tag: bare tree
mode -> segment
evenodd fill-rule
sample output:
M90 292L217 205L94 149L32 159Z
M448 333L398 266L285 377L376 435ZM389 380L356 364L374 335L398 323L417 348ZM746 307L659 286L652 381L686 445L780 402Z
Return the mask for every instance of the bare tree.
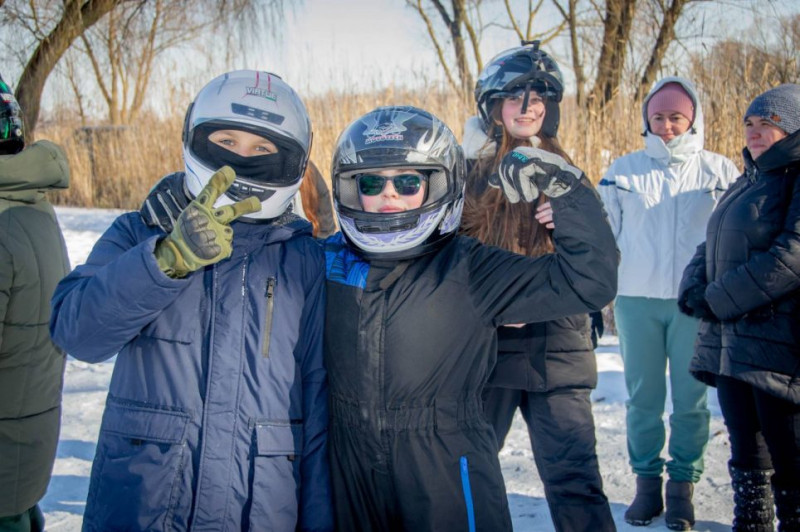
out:
M467 94L472 90L474 83L467 59L465 38L462 33L463 26L466 30L472 42L473 54L478 50L477 36L467 17L467 7L464 0L451 0L451 14L440 0L429 0L438 13L447 30L454 49L456 66L458 74L457 83L449 67L442 47L437 37L432 20L422 5L422 0L407 0L407 4L414 8L425 22L428 32L449 82L460 94Z
M563 21L555 26L547 28L540 32L536 33L533 30L534 21L541 11L544 4L544 0L538 0L536 6L533 5L533 0L528 0L527 5L527 11L528 15L525 24L525 30L523 31L521 25L517 20L512 10L510 0L503 0L506 10L511 28L516 34L521 42L528 41L539 40L541 44L546 44L559 36L568 24L566 17Z
M116 5L127 0L65 0L60 17L53 28L39 41L25 67L17 84L15 95L21 107L26 126L26 137L32 138L38 118L42 93L48 77L64 54L76 39L105 15ZM39 21L37 13L34 8L32 22L38 29Z
M576 81L576 101L580 109L584 108L585 104L585 94L586 76L580 50L579 24L578 7L578 0L566 0L566 6L557 0L553 0L554 5L561 14L568 31L570 53L572 58L572 66Z
M593 86L588 96L588 102L602 109L612 100L619 90L627 51L627 47L636 10L636 0L606 0L605 10L603 20L603 35L600 47L600 54L597 64L597 71Z
M147 2L122 4L113 9L104 20L89 31L81 35L81 44L77 49L83 54L90 64L101 95L107 106L109 120L113 125L133 122L142 108L156 61L160 55L195 38L216 21L216 17L221 16L212 5L202 2L186 0L151 0ZM70 82L73 87L78 83Z
M654 45L637 90L637 100L641 101L647 93L651 85L656 81L668 48L675 39L675 28L685 6L694 0L654 0L663 14Z
M16 33L19 38L3 45L17 55L25 66L16 87L16 94L25 115L27 137L33 136L40 109L40 103L46 82L58 63L78 42L85 57L80 59L74 55L65 69L69 84L78 99L82 97L84 81L75 77L82 63L94 72L102 99L106 102L111 123L122 123L132 120L140 111L145 100L157 59L171 48L209 36L209 27L214 26L214 38L223 50L234 48L229 44L252 36L275 35L273 21L282 14L283 0L27 0L19 0L5 5L0 15L4 34ZM78 101L79 110L84 113L83 101Z
M568 25L566 20L538 32L534 31L534 21L540 12L545 0L528 0L523 20L517 20L513 10L511 0L503 0L507 20L484 22L482 16L483 0L451 0L449 10L441 0L406 0L407 4L419 14L424 23L448 83L458 92L465 97L474 89L474 76L470 66L474 65L477 72L483 69L483 62L480 51L480 37L483 31L490 26L494 26L513 31L521 41L538 40L544 45L557 37ZM434 12L446 30L447 38L452 45L455 61L450 61L440 40L434 20ZM454 63L457 76L450 65ZM471 49L471 58L466 52ZM517 0L514 5L520 5Z

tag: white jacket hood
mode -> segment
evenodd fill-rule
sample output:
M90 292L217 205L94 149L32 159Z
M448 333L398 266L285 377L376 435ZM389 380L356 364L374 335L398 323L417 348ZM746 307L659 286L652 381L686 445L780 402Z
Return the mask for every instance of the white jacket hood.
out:
M672 76L659 80L653 87L644 100L642 105L643 133L645 137L645 153L652 158L658 160L666 165L677 164L686 161L689 157L702 151L704 147L704 116L697 92L692 82L682 77ZM668 83L677 83L681 85L691 98L694 104L694 119L688 131L666 143L657 135L649 131L647 116L647 106L652 96Z

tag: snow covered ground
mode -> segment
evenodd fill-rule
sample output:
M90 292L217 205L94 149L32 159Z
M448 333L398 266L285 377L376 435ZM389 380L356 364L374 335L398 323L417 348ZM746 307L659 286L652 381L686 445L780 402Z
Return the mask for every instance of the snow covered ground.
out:
M47 494L41 504L46 515L48 531L75 531L80 529L88 486L88 479L105 398L114 361L97 364L89 364L69 359L66 370L62 430L53 476ZM634 478L628 467L625 434L625 390L617 338L602 338L598 352L599 384L593 395L599 459L605 488L618 529L624 531L667 530L662 515L645 528L628 526L623 519L623 514L634 493ZM524 422L518 414L512 429L500 454L515 530L526 532L549 532L554 530L534 462ZM726 465L729 455L729 445L715 393L712 389L708 395L712 414L711 435L706 454L706 470L695 488L696 530L718 532L730 530L732 515L732 493ZM72 266L84 262L93 244L120 211L68 208L56 208L65 235Z

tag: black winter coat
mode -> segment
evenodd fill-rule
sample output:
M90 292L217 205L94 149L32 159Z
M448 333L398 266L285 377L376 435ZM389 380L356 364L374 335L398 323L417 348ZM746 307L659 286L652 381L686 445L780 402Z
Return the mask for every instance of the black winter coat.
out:
M800 405L800 266L800 131L776 143L754 162L745 149L746 171L723 196L708 222L707 237L684 272L679 299L695 286L707 284L705 298L718 321L702 320L690 370L697 379L714 386L716 374L736 378L783 399Z
M591 339L590 319L588 314L578 314L545 322L527 324L523 328L503 327L498 328L498 359L487 386L517 389L535 392L545 392L567 387L594 388L597 383L597 367Z
M394 521L406 530L450 530L466 528L465 516L473 503L477 530L502 530L507 528L502 512L506 505L493 431L483 417L480 396L495 362L497 350L496 327L505 324L545 320L602 308L616 293L617 257L615 243L596 192L589 186L582 186L569 194L552 200L555 220L554 242L557 253L534 258L479 244L475 239L457 236L436 252L402 264L364 263L335 241L326 246L328 265L328 304L325 338L331 405L331 450L336 504L346 512L356 512L374 498L385 497L404 508ZM337 484L336 479L367 478L356 473L366 465L368 471L389 470L391 491L381 495L382 487L362 486L350 493Z

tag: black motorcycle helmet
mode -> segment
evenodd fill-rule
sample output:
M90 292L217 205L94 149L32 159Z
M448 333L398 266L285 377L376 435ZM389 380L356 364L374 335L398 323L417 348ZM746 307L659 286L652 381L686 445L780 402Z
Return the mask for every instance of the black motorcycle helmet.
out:
M24 147L24 127L21 109L9 86L0 78L0 154L8 155L20 152Z
M489 61L480 74L474 92L479 115L482 121L484 132L493 137L499 135L501 131L491 117L492 107L499 101L510 96L520 90L524 90L523 114L527 109L530 91L535 90L545 101L546 114L542 129L542 135L549 137L556 137L560 118L559 104L563 95L563 77L557 63L545 52L539 49L539 41L523 41L522 45L502 52Z

